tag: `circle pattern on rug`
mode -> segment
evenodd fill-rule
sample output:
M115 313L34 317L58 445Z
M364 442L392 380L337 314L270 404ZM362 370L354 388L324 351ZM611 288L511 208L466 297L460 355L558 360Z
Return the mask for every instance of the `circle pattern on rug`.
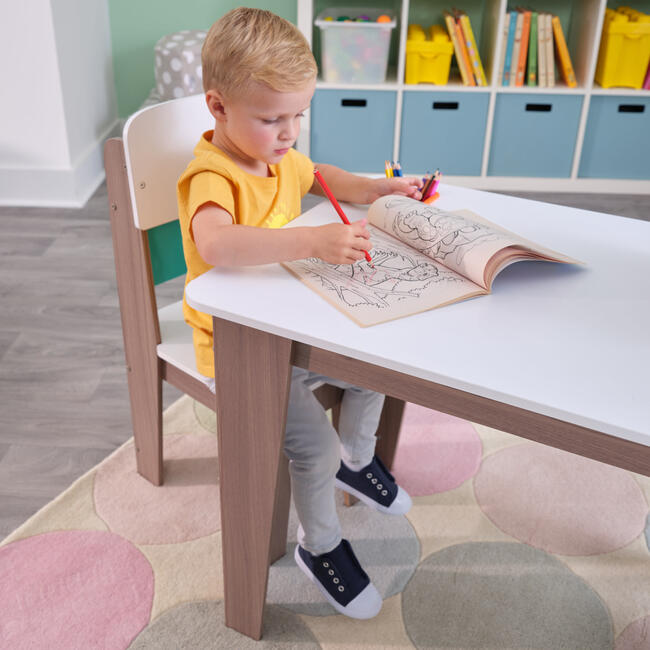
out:
M360 563L384 599L401 592L415 571L420 555L420 545L417 537L406 517L382 514L359 502L349 508L343 504L343 492L336 490L337 511L341 525L343 537L349 540ZM276 604L295 612L315 616L326 616L336 614L336 610L325 600L322 594L295 563L294 555L298 518L292 501L290 512L287 553L270 567L266 602Z
M607 608L593 589L558 560L544 552L519 543L467 543L448 547L423 559L402 595L402 613L407 633L417 648L526 648L547 649L568 648L598 650L613 647L612 623Z
M632 475L624 470L545 446L525 443L504 449L484 459L480 470L474 480L475 495L480 508L499 529L521 541L550 552L565 555L590 555L610 552L627 545L643 531L648 508L643 493Z
M397 451L391 472L395 475L398 482L411 496L421 496L443 492L456 488L476 473L480 465L482 453L482 446L480 438L473 426L467 421L408 402L405 408Z
M71 530L45 533L14 542L0 548L0 610L3 621L0 627L0 636L4 648L93 648L99 646L109 648L125 648L149 621L153 599L154 583L152 568L142 553L128 541L113 533L102 531L83 531Z
M187 541L211 534L220 529L220 506L218 480L217 437L204 435L166 435L164 439L164 484L156 487L137 473L135 455L133 444L126 445L99 467L95 478L94 495L97 514L106 522L110 529L139 544L167 544Z
M262 639L258 642L225 626L224 605L222 601L195 601L177 606L165 612L140 634L136 640L129 646L129 650L177 650L181 648L199 648L203 650L231 648L241 650L260 648L317 648L321 647L312 633L299 617L281 608L267 605L264 610Z
M615 645L615 650L650 650L650 616L636 620L629 624L617 638Z

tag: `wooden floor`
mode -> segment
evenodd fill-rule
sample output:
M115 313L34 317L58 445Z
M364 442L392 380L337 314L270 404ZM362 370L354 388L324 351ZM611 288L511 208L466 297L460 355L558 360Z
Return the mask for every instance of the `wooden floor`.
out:
M0 315L0 540L132 435L108 214L106 187L102 185L83 209L25 208L0 207L0 296L4 305ZM650 220L650 197L621 195L531 194L517 192L517 196ZM181 298L182 278L162 285L157 291L160 306ZM165 407L180 396L179 392L166 385L164 395Z

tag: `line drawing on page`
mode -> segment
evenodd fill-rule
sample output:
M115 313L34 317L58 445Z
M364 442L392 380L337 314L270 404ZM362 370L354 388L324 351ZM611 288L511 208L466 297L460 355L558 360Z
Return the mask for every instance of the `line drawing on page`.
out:
M373 244L372 255L374 270L363 260L353 264L331 265L317 258L310 258L286 264L301 274L318 283L321 288L336 295L347 307L373 307L384 309L402 301L419 298L422 292L433 284L464 282L458 276L434 261L426 259L394 238L369 225Z
M445 211L433 206L418 205L414 208L413 203L399 198L392 197L385 202L385 209L393 211L394 219L391 230L397 238L423 253L444 263L452 261L455 266L462 268L465 255L471 250L491 242L506 238L488 226L471 221L463 216Z

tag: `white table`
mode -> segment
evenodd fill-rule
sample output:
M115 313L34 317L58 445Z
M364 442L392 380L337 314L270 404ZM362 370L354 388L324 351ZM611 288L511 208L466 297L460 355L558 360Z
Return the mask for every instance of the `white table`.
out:
M372 327L362 329L277 264L230 270L213 270L191 282L185 291L190 305L215 317L222 509L227 624L254 637L261 623L269 556L255 563L248 549L250 535L259 536L263 546L282 545L282 532L273 518L286 407L290 363L344 379L410 401L623 468L650 476L650 223L444 185L437 206L447 209L466 208L524 237L583 261L585 268L537 262L520 262L505 269L495 280L492 294ZM318 224L339 219L325 202L293 222ZM362 208L344 207L351 221L364 215ZM223 484L228 477L236 488Z

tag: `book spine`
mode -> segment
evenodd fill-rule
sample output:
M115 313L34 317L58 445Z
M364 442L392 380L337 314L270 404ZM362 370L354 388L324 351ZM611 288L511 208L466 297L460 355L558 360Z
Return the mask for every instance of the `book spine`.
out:
M515 87L521 44L521 38L523 26L523 12L518 12L515 33L510 71L510 85Z
M504 26L502 33L502 38L500 56L498 69L498 81L501 85L505 85L504 76L505 71L504 67L507 47L510 21L510 13L505 13Z
M524 11L523 13L522 32L520 46L519 60L518 61L515 85L518 86L523 86L525 74L528 49L528 43L530 32L530 27L531 11Z
M527 82L528 86L537 86L537 60L538 38L537 32L538 28L538 16L537 12L531 12L531 21L529 45L528 59Z
M546 87L547 83L546 76L546 55L545 32L545 14L539 12L538 17L538 83L539 87Z
M643 85L643 89L650 90L650 64L649 62L648 68L646 74L645 80Z
M517 11L511 11L510 14L507 45L503 70L503 85L506 86L510 85L510 72L516 27L517 17Z
M553 15L552 22L553 30L560 66L560 70L563 78L567 86L573 88L577 86L574 70L571 61L568 49L559 18Z
M447 29L454 48L456 59L461 77L462 82L464 86L473 86L475 85L473 77L470 70L468 70L462 47L462 42L458 36L458 27L452 15L448 12L444 12L444 16Z
M555 87L555 68L554 55L553 36L551 18L551 14L546 14L545 18L546 20L546 60L547 82L547 87Z
M487 82L476 43L468 16L463 13L460 17L460 22L470 56L476 81L478 86L487 86Z

